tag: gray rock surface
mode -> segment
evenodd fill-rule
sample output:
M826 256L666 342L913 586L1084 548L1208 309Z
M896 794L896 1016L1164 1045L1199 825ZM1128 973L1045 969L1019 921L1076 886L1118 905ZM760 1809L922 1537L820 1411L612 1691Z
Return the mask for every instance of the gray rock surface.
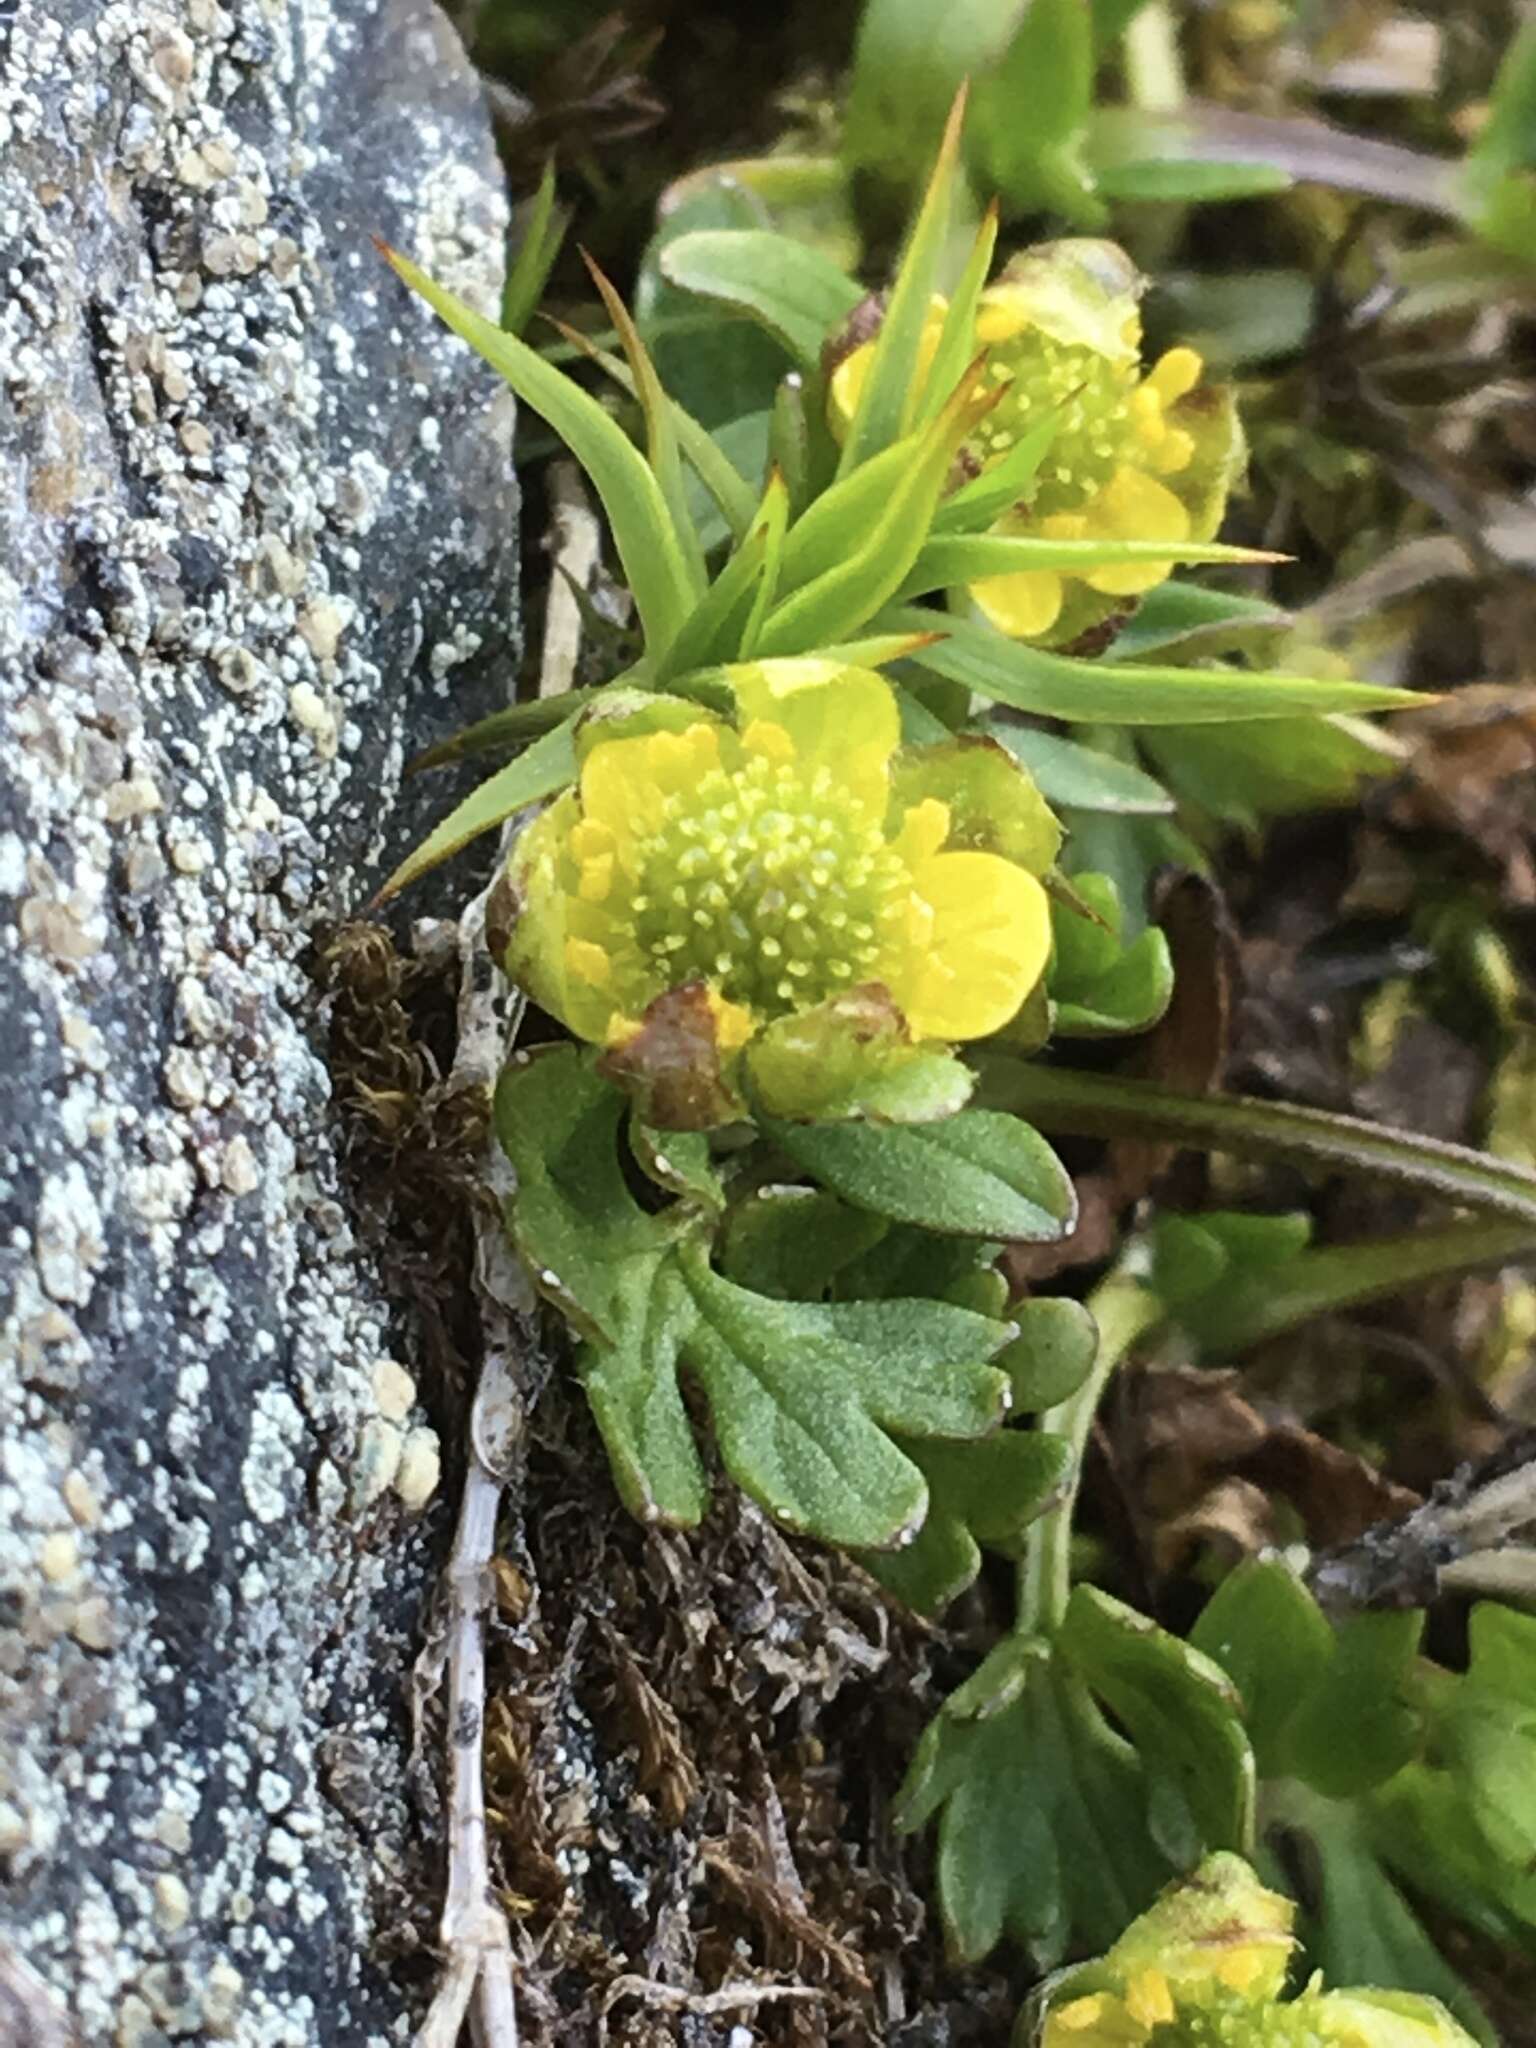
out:
M64 2040L145 2048L169 2039L344 2048L404 2039L408 1998L382 1958L408 1844L405 1683L443 1511L427 1505L435 1459L387 1266L352 1212L307 957L317 925L359 906L444 798L441 783L401 800L401 765L419 745L490 708L513 623L516 503L507 395L386 275L367 239L378 230L483 306L494 300L504 224L499 175L473 75L431 0L111 0L14 0L0 7L0 1880L0 2042L50 2041L40 1986L50 1990Z

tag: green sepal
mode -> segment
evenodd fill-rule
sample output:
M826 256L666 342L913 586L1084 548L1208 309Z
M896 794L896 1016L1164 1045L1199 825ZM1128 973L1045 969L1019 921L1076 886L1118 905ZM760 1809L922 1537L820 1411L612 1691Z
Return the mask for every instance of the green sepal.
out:
M943 802L951 813L946 849L994 852L1040 877L1054 867L1062 842L1061 826L1027 772L999 742L981 735L965 735L931 745L903 749L892 761L890 819L894 828L908 809L929 797Z
M766 1117L820 1122L872 1117L894 1123L923 1123L951 1116L965 1104L975 1083L970 1069L940 1046L913 1042L904 1019L882 986L871 984L846 991L808 1009L788 1014L769 1024L750 1045L745 1059L755 1109Z

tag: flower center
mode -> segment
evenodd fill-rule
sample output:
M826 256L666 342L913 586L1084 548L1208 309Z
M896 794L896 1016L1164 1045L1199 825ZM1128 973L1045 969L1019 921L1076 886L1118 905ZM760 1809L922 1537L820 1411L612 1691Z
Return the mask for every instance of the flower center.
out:
M637 883L628 909L634 942L664 988L705 978L727 998L769 1017L810 1006L874 976L911 895L908 865L823 766L808 777L803 769L758 755L732 770L713 768L689 789L669 795L657 830L636 840Z
M1087 346L1059 342L1035 329L994 351L987 374L1007 386L1005 396L986 419L972 448L985 465L1005 455L1025 432L1051 412L1059 418L1058 430L1038 473L1028 507L1036 516L1077 509L1109 480L1135 431L1130 399L1140 374L1138 363L1112 361Z

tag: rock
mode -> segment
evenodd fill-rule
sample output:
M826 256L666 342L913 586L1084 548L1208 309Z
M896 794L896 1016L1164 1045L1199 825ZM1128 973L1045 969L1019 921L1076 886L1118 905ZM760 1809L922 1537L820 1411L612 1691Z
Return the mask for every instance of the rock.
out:
M508 395L388 276L368 240L377 231L487 308L495 302L505 224L499 173L473 73L432 0L26 0L0 9L0 1346L0 2040L120 2041L235 2040L245 2048L398 2042L408 2036L413 1998L377 1959L407 1835L405 1684L447 1510L379 1488L359 1515L347 1462L378 1420L378 1375L399 1395L411 1338L347 1184L308 960L318 926L358 907L446 800L441 780L401 793L401 765L420 746L493 707L515 617L515 498ZM336 1797L324 1760L342 1743L371 1792L366 1826Z

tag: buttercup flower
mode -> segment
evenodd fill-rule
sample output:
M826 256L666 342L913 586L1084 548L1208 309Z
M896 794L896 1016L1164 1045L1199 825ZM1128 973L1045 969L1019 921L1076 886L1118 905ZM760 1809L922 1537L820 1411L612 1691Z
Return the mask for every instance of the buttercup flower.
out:
M732 670L735 722L679 698L637 695L583 726L578 740L579 780L520 839L510 876L517 911L508 968L576 1036L609 1048L611 1072L641 1089L650 1120L697 1128L739 1113L744 1081L774 1114L824 1113L829 1079L865 1061L889 1066L925 1042L981 1038L1006 1023L1042 974L1051 941L1047 899L1038 877L1054 862L1060 831L1031 782L1003 750L983 740L901 750L896 698L880 675L813 658L747 664ZM920 1115L958 1105L931 1102Z
M1266 1890L1242 1858L1222 1852L1208 1858L1190 1879L1166 1892L1099 1961L1064 1972L1046 1992L1039 2048L1472 2048L1471 2038L1436 2000L1409 1994L1374 1990L1325 1992L1317 1977L1293 2000L1280 2000L1291 1953L1294 1908L1288 1899ZM1020 2040L1030 2039L1037 2015L1026 2012Z
M1026 496L991 531L1059 540L1208 540L1215 535L1242 460L1241 433L1229 391L1202 384L1202 359L1188 347L1174 347L1144 371L1138 305L1143 282L1122 250L1107 240L1070 239L1025 250L981 296L975 330L977 349L987 351L983 376L1006 388L965 453L978 472L1003 459L1023 434L1050 413L1058 418L1057 434ZM1168 577L1173 562L1146 562L1087 571L1027 570L975 582L969 594L986 619L1010 637L1070 642ZM866 341L837 364L829 390L834 429L851 417L874 344ZM924 339L929 360L943 320L944 302L935 300Z

